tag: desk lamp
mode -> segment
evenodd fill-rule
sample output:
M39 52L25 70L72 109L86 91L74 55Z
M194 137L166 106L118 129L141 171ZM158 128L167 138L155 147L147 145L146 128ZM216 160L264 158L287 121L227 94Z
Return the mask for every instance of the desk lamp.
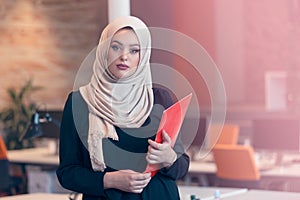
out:
M58 129L60 128L60 121L57 120L54 113L53 112L54 116L53 118L50 114L52 112L44 111L40 111L36 110L34 114L32 116L30 124L27 129L21 136L19 139L20 140L34 138L42 136L43 137L49 137L47 130L43 130L47 124L48 127L51 123L52 124ZM55 144L51 143L47 144L49 145L48 148L52 147L51 148L51 152L55 155L59 154L58 153L58 145L59 141L56 137L55 140ZM45 124L45 125L43 128L43 124Z
M37 110L32 116L30 125L29 126L25 132L23 133L19 139L20 141L24 139L26 139L38 137L43 135L43 131L41 125L43 123L53 123L55 126L60 127L60 123L51 117L51 115L47 112L44 117L43 115L42 118Z

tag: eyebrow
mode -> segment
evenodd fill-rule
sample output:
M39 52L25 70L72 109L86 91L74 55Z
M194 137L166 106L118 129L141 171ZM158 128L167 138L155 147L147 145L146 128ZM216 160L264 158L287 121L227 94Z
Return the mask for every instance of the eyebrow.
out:
M118 44L123 46L124 44L119 41L115 40L114 40L110 43L116 42L114 43L118 43ZM139 47L141 45L137 44L131 44L128 46L138 46Z

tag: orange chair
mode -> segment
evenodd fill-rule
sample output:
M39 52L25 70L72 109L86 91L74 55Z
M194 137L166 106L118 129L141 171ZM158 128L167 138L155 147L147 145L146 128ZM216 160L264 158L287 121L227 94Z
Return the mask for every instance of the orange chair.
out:
M0 159L7 159L7 153L6 146L1 135L0 136Z
M216 178L217 176L217 186L230 187L243 187L254 189L260 188L259 183L260 177L260 173L255 161L254 156L253 148L251 146L237 145L229 145L217 144L213 149L213 154L215 162L217 169Z
M225 125L217 124L213 124L208 127L209 141L209 147L211 147L211 148L216 144L221 144L236 145L238 140L239 132L240 129L238 125L232 124L223 124Z

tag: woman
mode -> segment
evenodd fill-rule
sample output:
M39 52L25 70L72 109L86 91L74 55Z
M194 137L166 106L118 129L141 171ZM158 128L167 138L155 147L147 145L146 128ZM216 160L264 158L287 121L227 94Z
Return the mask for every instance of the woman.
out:
M89 84L70 94L65 105L61 126L60 147L60 164L57 170L57 176L62 186L70 190L83 193L83 199L159 199L179 199L178 190L175 181L186 174L189 166L189 159L178 139L173 149L167 133L163 132L163 143L159 144L154 141L160 118L163 110L174 103L166 90L152 88L152 84L149 59L150 61L151 43L150 32L144 23L136 17L128 16L116 19L106 27L102 33L96 52L93 75ZM150 173L144 173L147 164L155 164L161 167L156 175L152 177Z

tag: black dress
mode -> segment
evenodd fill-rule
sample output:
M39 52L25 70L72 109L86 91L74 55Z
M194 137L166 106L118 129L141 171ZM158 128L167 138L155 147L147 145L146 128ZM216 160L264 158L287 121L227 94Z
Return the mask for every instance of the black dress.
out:
M147 200L166 199L171 200L179 199L178 189L175 181L185 176L188 170L189 164L189 158L185 153L179 137L174 147L178 157L177 161L168 169L162 168L151 180L140 194L129 193L115 189L104 189L103 184L103 177L106 172L122 169L130 169L142 172L144 171L147 163L145 157L148 146L148 138L154 139L162 112L166 108L170 106L173 102L169 94L165 90L159 89L153 89L154 95L154 106L150 115L142 127L134 129L121 129L115 126L119 139L117 142L110 139L103 139L103 150L104 158L107 168L102 172L95 172L92 168L89 155L87 148L88 116L88 110L87 106L79 92L74 92L69 95L65 106L61 125L60 146L60 163L56 173L59 181L64 188L77 192L83 193L83 200L99 200L110 199L117 200L130 199Z

